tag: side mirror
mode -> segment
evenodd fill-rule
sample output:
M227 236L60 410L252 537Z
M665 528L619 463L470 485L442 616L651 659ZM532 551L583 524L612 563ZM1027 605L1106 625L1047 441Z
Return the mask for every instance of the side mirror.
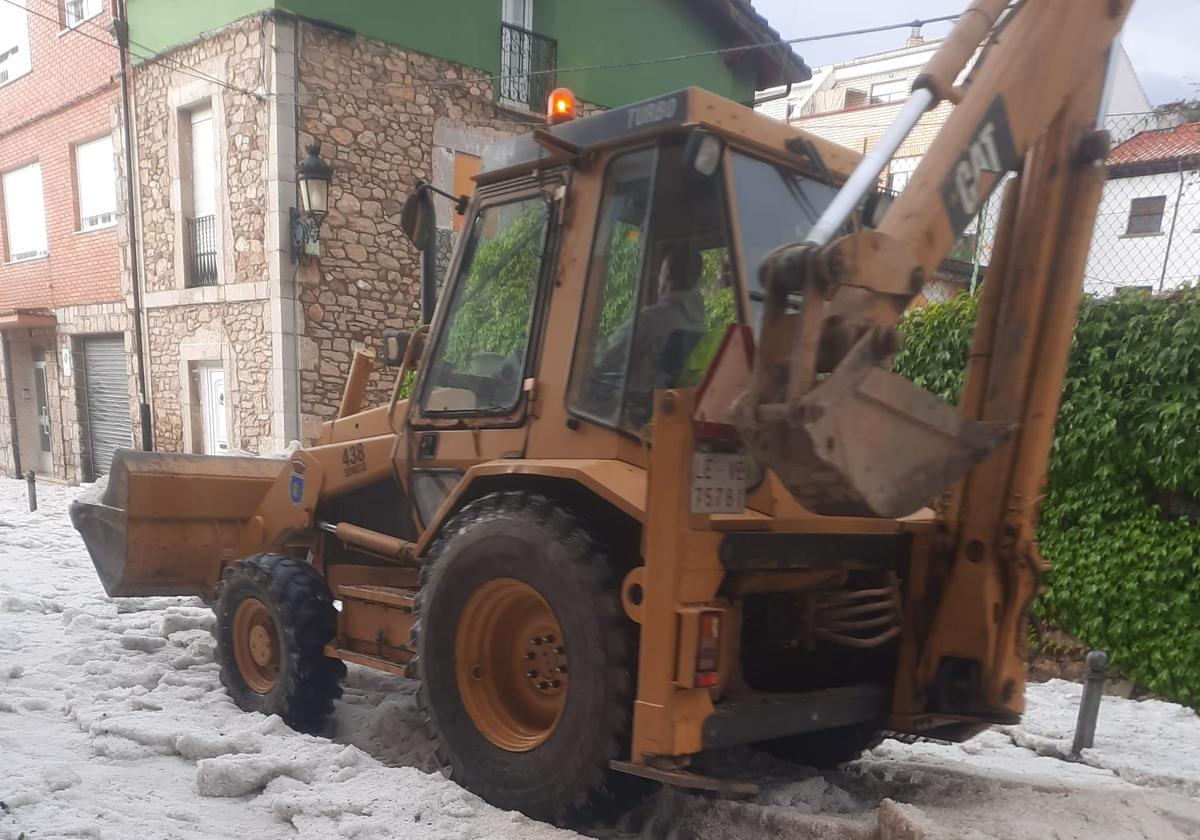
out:
M400 367L403 363L406 350L411 338L411 332L405 330L391 329L385 329L382 334L382 348L381 357L384 364L389 367Z
M435 210L429 188L424 183L418 182L417 189L405 199L401 214L401 229L414 245L420 250L424 250L434 236Z
M723 140L718 135L700 128L693 128L688 135L683 154L683 162L687 173L706 180L712 177L719 169L725 145Z

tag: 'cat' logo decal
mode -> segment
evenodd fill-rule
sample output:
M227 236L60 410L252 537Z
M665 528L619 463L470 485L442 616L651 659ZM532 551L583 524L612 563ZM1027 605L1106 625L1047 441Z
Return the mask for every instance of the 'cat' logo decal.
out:
M998 95L985 114L967 146L944 180L941 189L944 204L956 236L962 233L978 212L1004 173L1015 169L1018 162L1003 100Z

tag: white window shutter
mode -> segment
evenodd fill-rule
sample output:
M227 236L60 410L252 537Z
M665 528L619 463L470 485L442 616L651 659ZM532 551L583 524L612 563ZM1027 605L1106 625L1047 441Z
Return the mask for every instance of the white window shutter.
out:
M116 182L111 135L80 145L76 149L76 167L79 213L81 230L114 223L116 210Z
M46 254L47 242L42 182L40 165L36 163L7 173L3 177L3 184L9 260L24 259Z
M191 114L191 134L192 218L199 218L215 214L216 202L216 160L213 116L210 108L194 110Z
M31 72L28 18L25 6L27 0L0 0L0 86Z

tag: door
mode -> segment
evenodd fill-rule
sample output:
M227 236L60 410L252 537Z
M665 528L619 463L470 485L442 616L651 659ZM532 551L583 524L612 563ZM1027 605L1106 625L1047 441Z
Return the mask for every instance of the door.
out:
M127 356L123 337L118 335L87 339L83 342L84 370L84 403L86 407L86 437L88 444L87 460L92 480L109 473L115 449L132 447L132 423Z
M228 431L224 369L218 362L200 366L200 384L204 450L205 454L221 454L228 451Z
M503 0L502 19L507 26L502 29L502 61L500 87L502 101L523 108L532 110L534 103L530 103L531 87L532 53L533 0Z
M523 192L482 199L460 246L427 345L409 419L415 443L415 455L409 466L429 479L423 487L409 479L408 486L427 501L418 506L423 516L435 509L446 486L447 471L461 471L482 461L523 457L528 430L527 419L530 395L536 391L534 382L549 266L554 265L554 224L556 217L553 193L563 182L548 176L545 186L531 184Z
M48 393L45 354L42 348L34 348L34 369L35 407L37 415L39 448L38 452L37 471L44 474L53 473L53 464L51 446L50 421L48 402Z

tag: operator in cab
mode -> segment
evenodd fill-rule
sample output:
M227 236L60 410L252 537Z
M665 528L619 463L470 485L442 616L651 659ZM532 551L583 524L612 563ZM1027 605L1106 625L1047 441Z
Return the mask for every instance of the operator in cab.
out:
M636 324L628 322L616 330L610 338L601 363L601 369L616 369L622 364L631 329L634 337L629 350L628 409L631 418L649 411L655 389L674 387L690 353L703 335L705 326L705 304L700 288L702 256L686 242L666 244L659 263L655 299L637 311Z

